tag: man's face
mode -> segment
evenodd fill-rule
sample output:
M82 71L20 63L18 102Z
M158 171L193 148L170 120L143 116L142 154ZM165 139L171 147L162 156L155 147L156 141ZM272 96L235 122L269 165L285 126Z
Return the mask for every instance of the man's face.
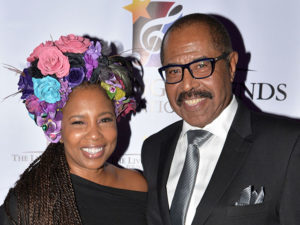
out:
M231 84L233 80L238 56L236 52L232 52L228 57L229 61L229 67L226 60L220 60L216 62L214 72L210 77L203 79L194 79L186 68L184 71L184 77L181 82L174 84L166 84L165 87L169 101L174 111L188 123L193 126L203 127L212 122L223 110L230 102L232 95ZM179 29L176 29L169 33L165 41L164 48L164 60L163 65L174 64L185 64L200 58L214 58L219 56L223 53L215 49L212 40L208 26L204 24L192 24Z

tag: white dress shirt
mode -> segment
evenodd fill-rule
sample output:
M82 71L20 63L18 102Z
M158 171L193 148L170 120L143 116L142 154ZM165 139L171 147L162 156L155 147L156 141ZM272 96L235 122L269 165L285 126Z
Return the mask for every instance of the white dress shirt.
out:
M191 225L195 215L196 209L201 200L210 180L222 150L229 130L236 112L238 104L234 95L230 103L221 113L214 121L207 125L202 129L206 130L212 133L214 135L208 140L199 148L200 158L198 172L196 179L195 185L187 213L185 225ZM191 126L186 122L184 120L182 131L178 140L170 170L170 171L167 183L167 190L169 205L171 208L171 204L179 178L184 164L187 148L187 137L186 132L189 130L196 130L201 128Z

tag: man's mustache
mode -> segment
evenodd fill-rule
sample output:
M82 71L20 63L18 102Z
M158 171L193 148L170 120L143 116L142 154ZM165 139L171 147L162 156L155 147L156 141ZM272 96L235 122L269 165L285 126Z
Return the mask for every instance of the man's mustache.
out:
M186 99L188 98L195 97L207 98L212 99L213 97L211 93L207 91L196 91L192 89L193 90L191 90L187 92L181 92L176 101L177 105L180 106L181 106L182 102Z

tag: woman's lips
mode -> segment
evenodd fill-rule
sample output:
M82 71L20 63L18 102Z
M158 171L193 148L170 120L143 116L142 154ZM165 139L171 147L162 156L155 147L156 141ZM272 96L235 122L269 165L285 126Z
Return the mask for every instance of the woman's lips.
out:
M84 152L82 153L89 158L97 158L102 156L104 151L104 148L102 147L84 147L80 149Z

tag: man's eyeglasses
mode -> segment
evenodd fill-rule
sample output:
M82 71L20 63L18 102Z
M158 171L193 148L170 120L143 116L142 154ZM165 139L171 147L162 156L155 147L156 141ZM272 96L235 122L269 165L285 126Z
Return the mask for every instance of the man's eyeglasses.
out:
M223 52L220 56L219 56L215 58L206 58L198 59L186 64L170 64L162 67L158 69L159 72L163 80L168 84L173 84L181 82L183 79L184 73L184 69L188 69L191 76L195 79L203 79L208 77L212 75L214 71L215 65L216 62L222 59L225 59L230 53Z

